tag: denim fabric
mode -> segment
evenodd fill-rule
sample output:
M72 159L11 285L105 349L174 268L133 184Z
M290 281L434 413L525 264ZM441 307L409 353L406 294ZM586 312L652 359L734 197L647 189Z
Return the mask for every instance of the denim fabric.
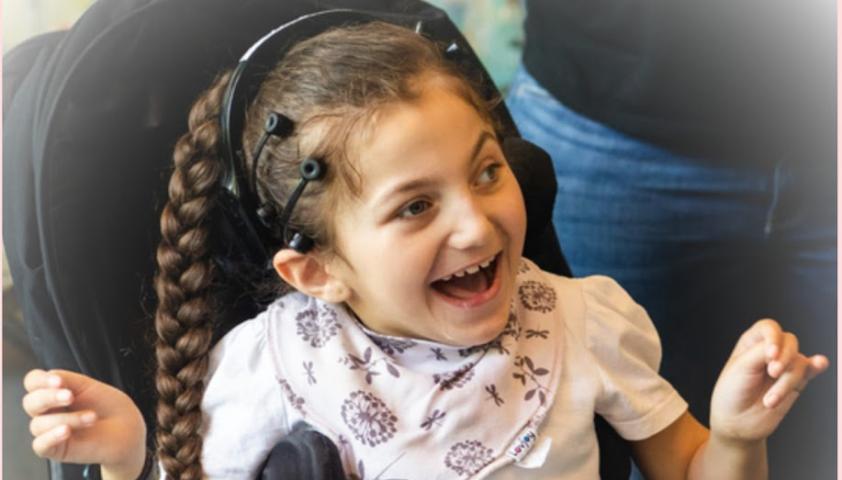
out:
M521 67L516 75L506 102L523 136L546 149L551 154L559 183L553 220L563 251L575 275L605 274L615 278L648 310L661 336L663 351L661 372L689 402L693 414L707 425L711 390L740 333L761 317L771 317L799 336L802 352L828 354L832 367L809 386L769 442L771 479L835 479L836 425L836 166L832 157L820 162L782 154L759 166L687 158L637 140L587 118L561 105Z

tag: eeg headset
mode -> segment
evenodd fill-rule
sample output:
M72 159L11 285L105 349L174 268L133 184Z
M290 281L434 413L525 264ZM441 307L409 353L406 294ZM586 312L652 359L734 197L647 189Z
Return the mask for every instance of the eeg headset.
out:
M255 262L267 262L271 257L269 252L280 245L304 253L314 248L315 241L291 224L289 220L299 198L308 183L322 179L326 173L326 164L319 158L306 158L300 163L299 171L301 180L279 214L271 204L262 202L257 191L256 173L261 153L269 137L276 136L283 138L292 134L295 128L293 120L277 112L270 113L265 121L263 132L251 156L252 161L251 172L246 172L242 140L246 111L256 96L265 77L295 44L333 28L380 21L408 28L443 45L445 57L457 64L463 72L477 78L483 98L490 99L500 94L476 55L453 24L441 10L432 10L423 14L381 13L347 9L331 9L305 15L282 25L266 34L251 46L241 58L233 73L224 96L220 116L223 164L221 206L226 217L237 236L237 241L245 243L246 255ZM500 120L506 135L516 138L518 144L513 147L522 149L521 140L505 106L501 101L495 108L495 114Z

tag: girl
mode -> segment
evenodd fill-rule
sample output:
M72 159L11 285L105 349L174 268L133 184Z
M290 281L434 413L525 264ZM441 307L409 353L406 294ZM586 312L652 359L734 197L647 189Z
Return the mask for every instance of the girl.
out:
M382 478L596 478L599 464L592 415L598 411L633 445L635 459L648 478L766 478L765 442L809 380L828 366L826 358L799 354L796 338L769 319L758 322L742 336L721 375L712 399L710 432L688 414L684 400L656 373L661 355L657 335L646 314L608 277L569 279L547 274L521 257L526 227L522 194L504 156L498 124L488 104L434 45L415 32L381 22L326 31L295 46L266 78L248 112L243 134L246 176L262 218L278 238L272 264L280 279L295 291L279 297L265 312L230 331L211 351L213 265L209 251L210 214L224 182L219 111L231 75L222 75L191 109L188 132L176 145L169 201L162 214L156 323L158 371L157 457L168 478L254 478L272 446L300 420L310 423L337 443L348 476ZM36 454L66 462L100 463L104 477L134 479L144 470L146 426L130 398L109 386L72 372L35 370L26 376L24 406L30 416ZM263 136L266 118L275 135Z

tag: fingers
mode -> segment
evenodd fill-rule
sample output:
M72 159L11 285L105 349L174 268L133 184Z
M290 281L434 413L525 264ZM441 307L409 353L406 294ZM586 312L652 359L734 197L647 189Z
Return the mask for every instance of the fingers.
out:
M809 381L819 374L826 370L829 366L829 361L826 356L822 355L814 355L808 358L808 363L807 367L806 380Z
M83 424L79 414L57 414L43 415L51 410L70 405L73 400L73 393L67 389L59 388L62 384L62 376L38 369L34 369L25 375L23 383L25 389L28 393L23 397L22 404L23 408L33 419L30 423L30 430L33 435L32 448L36 455L43 458L51 458L61 460L66 442L70 437L71 431L70 423Z
M769 408L773 408L777 406L790 395L800 394L811 380L817 375L826 370L829 364L828 359L822 355L815 355L809 358L797 352L795 356L789 363L787 370L780 374L778 379L766 393L763 398L764 405Z
M25 376L23 381L25 389L28 393L38 389L49 388L58 388L61 384L61 377L58 375L52 374L40 369L35 369L28 372Z
M762 341L758 341L747 347L739 354L733 356L729 363L733 367L745 372L748 372L755 375L765 375L768 359L766 346Z
M783 336L783 332L780 326L775 320L769 319L762 319L758 321L741 336L732 355L739 355L758 343L764 343L766 357L770 360L775 359L778 355L782 347Z
M32 449L39 457L59 460L63 459L63 451L66 450L66 441L70 438L71 430L68 425L61 425L50 430L41 435L37 436L32 443Z
M35 369L28 372L23 379L24 387L28 394L23 397L23 409L31 416L41 415L52 409L71 405L76 397L88 387L95 385L97 381L84 375L69 371L56 369L48 371Z
M114 398L92 391L100 382L84 375L62 370L53 370L47 371L36 369L27 373L23 381L27 394L23 397L22 405L27 414L31 416L30 431L34 437L32 444L33 451L40 457L77 463L99 463L96 450L100 448L102 441L93 441L91 435L98 431L94 427L103 413L99 410ZM112 390L103 390L108 394Z
M763 397L763 404L768 408L773 408L779 404L785 397L791 393L800 393L807 381L805 374L807 370L808 360L802 355L795 361L791 362L789 369L782 373L775 383L769 389Z
M768 362L767 371L772 378L778 378L783 372L787 370L793 360L797 358L799 354L799 343L797 338L793 333L786 332L781 335L782 345L780 351L776 358Z
M69 406L73 403L74 396L72 392L66 389L43 388L34 390L23 397L22 404L23 408L27 414L33 417L46 413L53 409Z
M34 417L30 423L30 431L33 436L37 437L63 425L69 426L73 430L85 428L94 424L97 419L95 412L88 410L77 412L58 413L46 415L41 415Z
M41 388L54 388L63 387L78 393L88 387L98 382L92 378L82 374L66 370L54 369L47 371L35 369L27 373L24 379L24 388L29 392Z
M806 386L809 381L828 367L828 359L822 355L807 357L800 352L798 338L792 333L783 331L780 325L772 319L763 319L758 321L742 335L735 348L731 361L745 371L759 373L764 371L774 382L763 395L762 402L768 408L779 406L785 401L790 404Z

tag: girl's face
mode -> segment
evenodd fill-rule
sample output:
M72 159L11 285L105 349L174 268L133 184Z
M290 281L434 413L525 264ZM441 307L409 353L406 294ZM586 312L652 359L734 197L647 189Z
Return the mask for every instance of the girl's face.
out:
M418 101L388 106L353 152L362 181L362 195L340 207L335 214L338 255L328 263L329 272L343 282L350 292L347 303L368 328L383 334L421 338L458 346L473 346L493 340L506 324L525 235L525 208L519 186L489 125L460 97L430 80Z

